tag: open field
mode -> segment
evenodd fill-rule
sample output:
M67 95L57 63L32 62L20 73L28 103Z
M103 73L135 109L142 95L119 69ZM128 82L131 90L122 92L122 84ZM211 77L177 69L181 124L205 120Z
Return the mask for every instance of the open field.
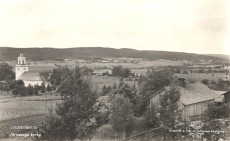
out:
M207 73L209 74L203 73L192 73L190 74L175 74L173 75L179 77L183 78L197 81L202 81L200 80L207 79L213 81L217 81L220 79L218 78L226 79L226 76L229 80L230 78L230 76L225 74L226 73L214 73L214 76L212 76L212 73Z
M76 61L79 63L80 67L82 66L86 66L93 69L100 67L104 67L105 66L110 69L114 66L123 65L121 66L126 67L131 69L135 69L146 68L154 66L166 66L170 65L175 66L180 66L184 64L180 61L161 60L151 61L140 61L137 63L132 63L114 62L103 63L101 62L95 62L87 63L85 60L81 59L76 59L76 60L60 61L54 61L50 60L46 61L36 61L38 62L27 61L28 66L29 64L30 71L40 71L38 72L45 71L49 71L56 67L55 65L66 66L70 67L68 68L72 68L76 65ZM15 61L7 61L8 64L14 68L17 62ZM123 60L121 61L128 60L134 60L134 58L117 58L117 60Z
M119 83L119 78L111 77L104 76L100 76L92 75L91 77L92 83L95 87L96 85L99 91L101 91L101 90L104 85L109 86L113 86L115 82L118 87ZM125 78L124 77L123 82L128 84L128 85L132 86L134 85L134 81L124 81L127 79ZM134 79L133 77L132 79Z
M0 98L4 98L0 100L0 120L10 119L13 118L18 117L31 115L38 114L43 114L48 113L48 108L46 108L46 105L50 108L52 104L52 108L54 108L56 107L56 103L61 102L60 97L61 96L57 96L54 94L51 96L49 93L47 96L47 103L46 101L46 97L45 95L39 96L18 97L13 97L13 95L10 99L10 97L5 98L2 96Z
M0 121L0 139L3 138L8 138L11 133L19 134L20 133L30 133L35 132L35 134L38 127L39 126L40 126L45 118L45 115L43 114L38 114L40 115L36 115L20 117L12 119L9 119L4 121ZM31 129L9 129L13 126L31 126ZM33 139L32 137L17 137L21 140L26 140L27 138L30 139L30 138Z

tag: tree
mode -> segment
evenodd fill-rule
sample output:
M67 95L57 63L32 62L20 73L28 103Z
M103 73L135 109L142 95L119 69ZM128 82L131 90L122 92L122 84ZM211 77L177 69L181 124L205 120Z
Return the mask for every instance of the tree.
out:
M122 66L115 66L112 68L112 72L113 76L119 77L121 74L121 72Z
M225 118L230 116L230 109L228 105L226 104L217 105L217 104L212 103L208 105L208 110L207 108L206 113L210 120L215 119Z
M8 80L10 76L10 80L14 79L15 78L15 74L12 67L6 63L0 63L0 81L4 80Z
M125 78L130 76L128 75L132 74L131 73L130 69L126 68L122 68L122 66L114 66L112 70L112 72L113 76Z
M101 94L103 96L107 95L108 91L107 87L106 86L105 84L102 89Z
M21 87L25 86L24 85L24 84L23 80L17 80L15 83L19 85Z
M125 131L128 137L131 133L132 133L133 129L134 122L132 114L132 105L129 101L128 99L121 95L116 95L112 101L111 112L110 123L112 127L117 133L121 131Z
M52 90L51 86L50 85L49 83L46 90L46 91L51 92Z
M159 117L157 115L157 111L155 107L148 107L144 115L145 121L145 125L150 128L154 128L159 127L159 122L160 124L159 120L160 121Z
M27 87L27 93L28 95L32 95L33 93L33 88L30 83Z
M160 114L160 121L161 123L164 127L164 138L165 136L165 132L169 130L169 129L174 130L175 130L179 120L181 120L181 110L179 110L179 107L178 102L180 99L180 94L181 96L179 89L174 86L171 86L168 91L167 89L164 94L161 96L160 101L160 109L159 107L158 111ZM175 138L174 134L172 134L173 138Z
M19 92L20 94L20 96L26 96L27 92L27 91L25 86L21 86L21 88Z
M11 82L9 86L11 90L15 88L15 84L13 82L12 83Z
M41 87L41 93L45 93L46 91L45 85L44 82L42 82Z
M19 93L19 92L18 88L14 88L13 90L12 88L12 94L14 95L18 95Z
M63 95L63 100L61 104L57 104L56 112L59 117L54 117L48 118L46 123L41 129L42 134L45 139L54 138L58 139L63 140L67 137L72 140L77 139L91 138L95 132L98 126L95 117L98 109L95 105L96 101L96 92L91 84L91 80L87 77L82 76L80 68L76 67L74 71L71 76L67 77L62 83L70 82L68 83L71 85L64 85L68 88L63 91L63 87L59 87L59 89ZM60 84L60 86L65 86L62 84Z
M145 98L153 94L157 91L165 86L168 86L173 78L172 77L173 74L172 73L169 69L165 68L167 69L162 69L156 70L152 69L147 71L147 75L145 80L142 84L140 88L140 95L142 95L144 99Z
M122 68L121 71L121 72L120 76L124 78L130 77L129 76L131 72L130 69L126 68Z
M202 82L203 84L208 85L208 80L207 79L203 79Z
M71 74L71 72L69 68L67 67L60 67L56 69L53 69L53 72L50 78L50 81L52 85L60 85L62 81L66 80L64 79L70 76Z
M38 95L38 86L36 85L34 85L34 90L33 88L34 91L32 92L36 95Z
M113 88L114 89L118 88L117 87L116 81L115 83L114 81Z
M56 86L54 85L52 85L52 90L55 91L56 91Z
M5 79L7 83L8 82L13 80L13 76L11 75L7 75Z

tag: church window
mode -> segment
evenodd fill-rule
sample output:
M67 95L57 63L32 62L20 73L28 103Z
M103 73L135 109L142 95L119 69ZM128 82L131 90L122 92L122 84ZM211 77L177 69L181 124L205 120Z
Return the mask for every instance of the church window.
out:
M20 70L18 67L17 70Z
M26 70L26 68L23 69Z
M22 64L24 64L24 60L22 60Z

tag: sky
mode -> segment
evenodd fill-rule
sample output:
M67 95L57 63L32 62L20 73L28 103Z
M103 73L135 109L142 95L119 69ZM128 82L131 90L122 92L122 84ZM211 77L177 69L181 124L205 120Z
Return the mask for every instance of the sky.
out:
M15 47L53 47L58 48L81 47L100 47L123 48L130 48L140 50L149 50L172 51L205 54L226 54L230 55L230 0L0 0L0 46Z

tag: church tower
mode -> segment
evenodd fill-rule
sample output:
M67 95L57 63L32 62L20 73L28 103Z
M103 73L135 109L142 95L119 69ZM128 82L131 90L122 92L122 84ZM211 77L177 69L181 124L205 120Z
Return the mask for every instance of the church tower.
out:
M26 64L26 57L23 56L23 54L20 54L19 58L18 56L18 61L16 67L15 68L16 76L16 80L18 80L18 79L24 72L28 72L29 70L28 66Z

